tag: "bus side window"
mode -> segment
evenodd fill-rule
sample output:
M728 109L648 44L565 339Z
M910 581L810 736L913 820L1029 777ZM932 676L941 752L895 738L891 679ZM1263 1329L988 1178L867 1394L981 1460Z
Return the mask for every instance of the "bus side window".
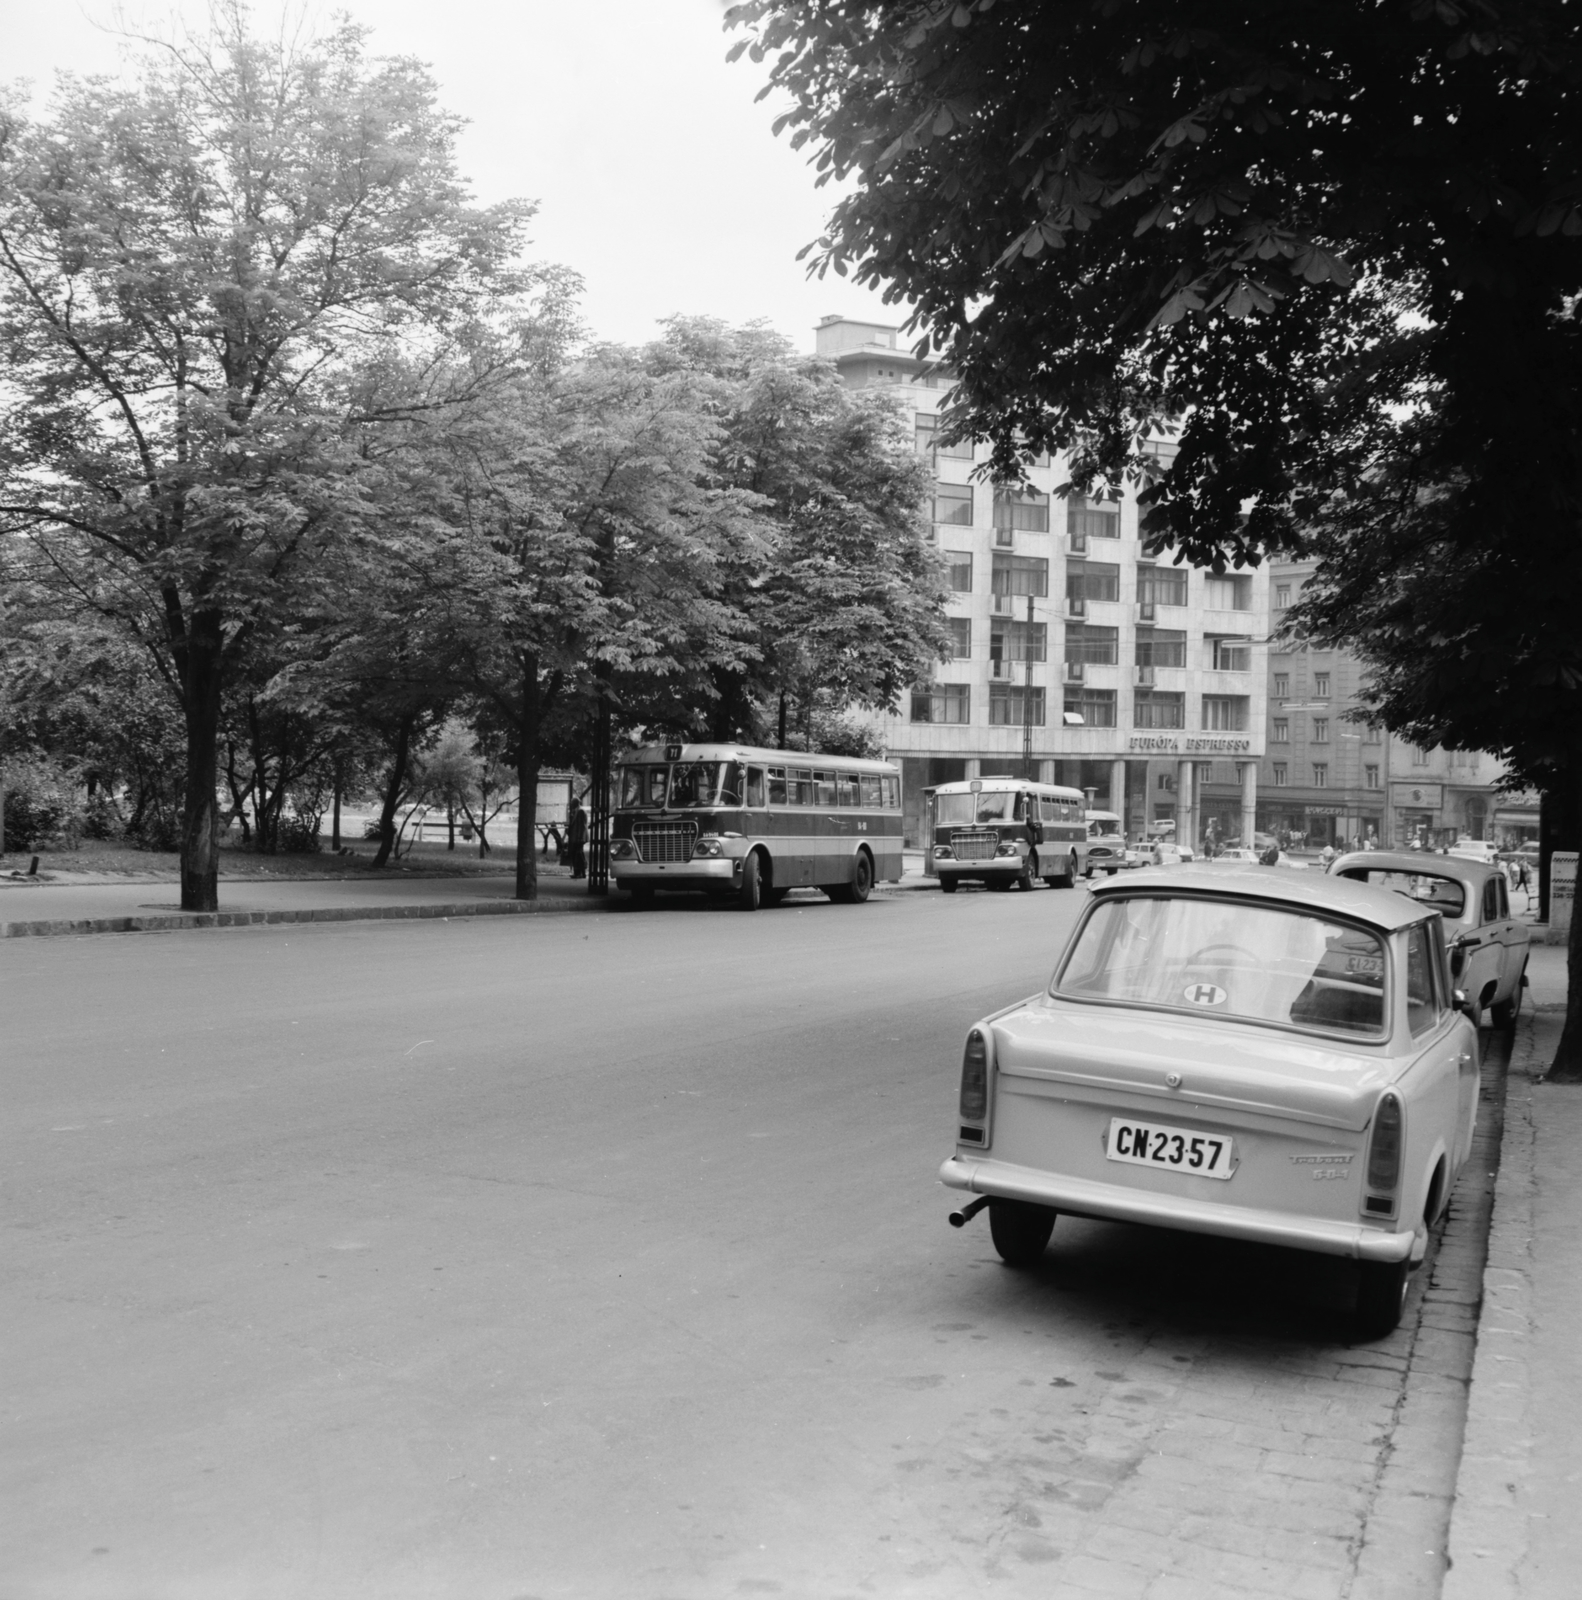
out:
M746 792L745 803L749 808L762 808L765 804L765 773L762 767L751 766L747 770Z
M814 802L818 807L834 807L836 803L836 787L835 774L828 770L819 770L814 772L814 780L816 788L816 798Z
M785 806L788 802L786 769L779 767L772 767L767 770L768 792L768 801L771 806Z
M884 805L886 809L899 810L901 805L899 785L899 777L892 775L884 775L882 780L884 799Z
M857 775L839 772L836 776L837 788L837 804L844 808L854 808L859 804Z
M810 769L794 769L791 774L792 786L791 803L798 806L812 806L815 802L813 782L813 775Z
M879 808L881 804L881 784L879 776L863 774L860 779L860 794L861 804L864 808L871 809Z

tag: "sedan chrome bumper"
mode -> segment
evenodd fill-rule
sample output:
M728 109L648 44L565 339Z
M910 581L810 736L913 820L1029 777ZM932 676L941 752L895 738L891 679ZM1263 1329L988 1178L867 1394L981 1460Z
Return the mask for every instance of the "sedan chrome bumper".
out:
M1229 1204L1143 1192L1123 1186L1057 1175L1042 1170L984 1158L954 1156L944 1161L938 1176L947 1187L998 1197L1028 1201L1086 1217L1130 1222L1240 1239L1377 1262L1397 1262L1411 1255L1415 1234Z

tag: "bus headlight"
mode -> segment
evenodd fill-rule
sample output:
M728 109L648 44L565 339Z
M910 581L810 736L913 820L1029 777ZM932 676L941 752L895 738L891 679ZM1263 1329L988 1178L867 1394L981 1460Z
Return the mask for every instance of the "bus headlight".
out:
M933 855L935 860L954 859L953 847L941 845L934 848Z
M996 854L1004 857L1016 856L1020 854L1020 847L1015 841L1007 841L998 845Z
M723 842L717 838L705 838L699 840L694 847L693 855L694 859L717 858L723 854Z
M631 840L623 838L612 840L610 848L610 852L612 859L628 858L634 855L634 848Z

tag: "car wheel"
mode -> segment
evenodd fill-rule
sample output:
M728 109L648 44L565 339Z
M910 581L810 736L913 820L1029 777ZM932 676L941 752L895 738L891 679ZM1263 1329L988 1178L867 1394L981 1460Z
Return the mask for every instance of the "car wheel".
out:
M991 1239L996 1250L1007 1265L1017 1268L1034 1267L1041 1260L1052 1234L1057 1215L1053 1208L1026 1202L995 1199L989 1207Z
M1525 963L1514 985L1509 999L1495 1004L1490 1009L1490 1017L1495 1027L1505 1030L1513 1029L1517 1022L1520 1010L1526 967Z
M956 892L958 887L958 879L953 875L940 875L940 888L943 893L952 894Z
M1023 891L1031 891L1034 886L1034 879L1038 874L1038 866L1036 852L1032 852L1025 860L1022 871L1018 874L1015 880L1016 887Z
M737 904L743 911L755 911L759 909L763 901L760 871L760 856L754 851L749 853L743 864L742 879L737 895Z
M1354 1321L1356 1334L1361 1340L1372 1340L1385 1337L1398 1327L1406 1299L1410 1269L1409 1259L1398 1262L1361 1262Z

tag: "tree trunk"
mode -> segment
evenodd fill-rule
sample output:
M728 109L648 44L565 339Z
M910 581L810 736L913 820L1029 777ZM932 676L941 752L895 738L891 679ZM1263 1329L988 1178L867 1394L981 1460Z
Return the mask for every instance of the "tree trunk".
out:
M1556 1054L1547 1076L1549 1081L1573 1084L1582 1083L1582 917L1578 917L1573 884L1570 927L1567 945L1567 992L1565 1020ZM1557 785L1557 798L1564 796L1563 820L1558 831L1563 830L1564 846L1574 849L1582 828L1582 785L1572 780L1568 779ZM1553 915L1552 886L1549 915Z
M518 810L515 899L535 901L538 897L538 874L534 843L540 754L540 706L537 659L536 655L524 658L517 749Z
M378 869L388 863L396 842L395 815L406 779L411 737L416 720L416 713L410 713L400 721L389 775L382 801L379 825L379 844L371 866Z
M223 676L223 633L219 612L205 610L192 612L182 642L180 668L186 729L185 793L181 846L181 910L209 912L218 910L218 809L216 792L219 777L218 742Z
M454 852L456 843L456 811L453 803L447 803L448 851Z
M786 692L782 690L779 695L777 748L783 751L786 747L788 709Z
M341 828L342 778L338 762L335 768L332 799L332 852L338 854L342 847Z

